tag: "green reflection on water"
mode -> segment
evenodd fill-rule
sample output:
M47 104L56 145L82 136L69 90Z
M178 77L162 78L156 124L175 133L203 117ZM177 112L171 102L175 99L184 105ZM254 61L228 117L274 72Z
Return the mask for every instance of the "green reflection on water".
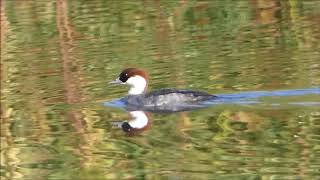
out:
M170 179L263 179L314 179L319 176L319 120L320 112L318 107L290 106L275 107L248 105L225 105L189 112L167 115L151 114L152 123L149 129L133 137L111 127L109 122L129 119L127 113L114 109L102 107L98 102L123 96L127 90L109 86L105 83L114 78L123 67L133 66L146 69L150 75L150 88L176 87L190 89L199 89L213 93L222 93L243 91L306 88L320 85L319 61L320 57L320 29L317 21L320 5L319 1L202 1L73 1L26 1L2 0L1 6L1 179L117 179L126 178L149 179L164 177ZM319 96L301 97L294 100L303 101L308 98L319 102ZM284 101L270 98L267 102Z

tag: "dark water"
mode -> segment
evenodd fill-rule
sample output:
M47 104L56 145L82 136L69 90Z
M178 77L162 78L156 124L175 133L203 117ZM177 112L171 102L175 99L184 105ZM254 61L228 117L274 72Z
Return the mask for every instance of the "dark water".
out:
M320 99L318 91L320 86L320 1L271 0L225 1L197 1L193 0L163 1L123 1L93 0L89 1L45 0L37 1L1 0L1 158L0 179L56 179L81 179L85 180L104 179L320 179ZM210 107L191 111L167 114L147 113L148 126L134 134L128 134L115 127L116 123L132 119L129 113L117 107L106 107L103 103L124 96L128 88L110 86L106 83L113 79L124 67L138 67L146 70L150 76L149 89L171 87L201 90L227 98L245 98L245 103L232 100L225 103L209 103Z

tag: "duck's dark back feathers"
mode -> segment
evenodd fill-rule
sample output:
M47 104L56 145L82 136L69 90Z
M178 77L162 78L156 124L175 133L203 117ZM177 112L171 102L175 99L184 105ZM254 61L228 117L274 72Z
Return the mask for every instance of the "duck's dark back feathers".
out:
M175 93L179 94L183 94L187 96L200 97L205 98L200 100L204 100L206 98L214 98L215 96L208 93L199 91L187 90L176 89L166 88L167 89L162 89L154 91L147 93L146 93L145 97L158 96L162 95L166 95Z

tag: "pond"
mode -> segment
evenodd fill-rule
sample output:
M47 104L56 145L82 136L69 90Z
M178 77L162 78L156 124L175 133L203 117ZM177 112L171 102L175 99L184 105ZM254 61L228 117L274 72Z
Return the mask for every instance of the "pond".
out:
M86 180L109 179L317 179L320 175L320 25L320 1L294 1L264 0L232 1L161 0L157 1L131 0L118 1L108 0L75 1L67 0L43 0L39 1L1 0L1 155L0 178L5 179L37 180L48 179L81 179ZM172 113L128 112L116 103L117 99L127 95L128 86L109 86L108 82L117 77L121 70L130 67L144 69L149 75L149 89L173 88L199 90L225 98L240 98L242 101L212 101L203 108ZM121 123L138 120L142 116L143 126L134 133L127 133L120 128Z

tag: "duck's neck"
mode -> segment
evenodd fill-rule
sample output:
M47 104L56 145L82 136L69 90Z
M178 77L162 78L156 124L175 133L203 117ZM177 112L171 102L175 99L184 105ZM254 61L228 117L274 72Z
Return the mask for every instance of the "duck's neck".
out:
M130 86L130 88L128 92L129 95L137 95L144 94L146 92L147 88L147 82L144 77L139 76L136 76L129 78L127 82Z

